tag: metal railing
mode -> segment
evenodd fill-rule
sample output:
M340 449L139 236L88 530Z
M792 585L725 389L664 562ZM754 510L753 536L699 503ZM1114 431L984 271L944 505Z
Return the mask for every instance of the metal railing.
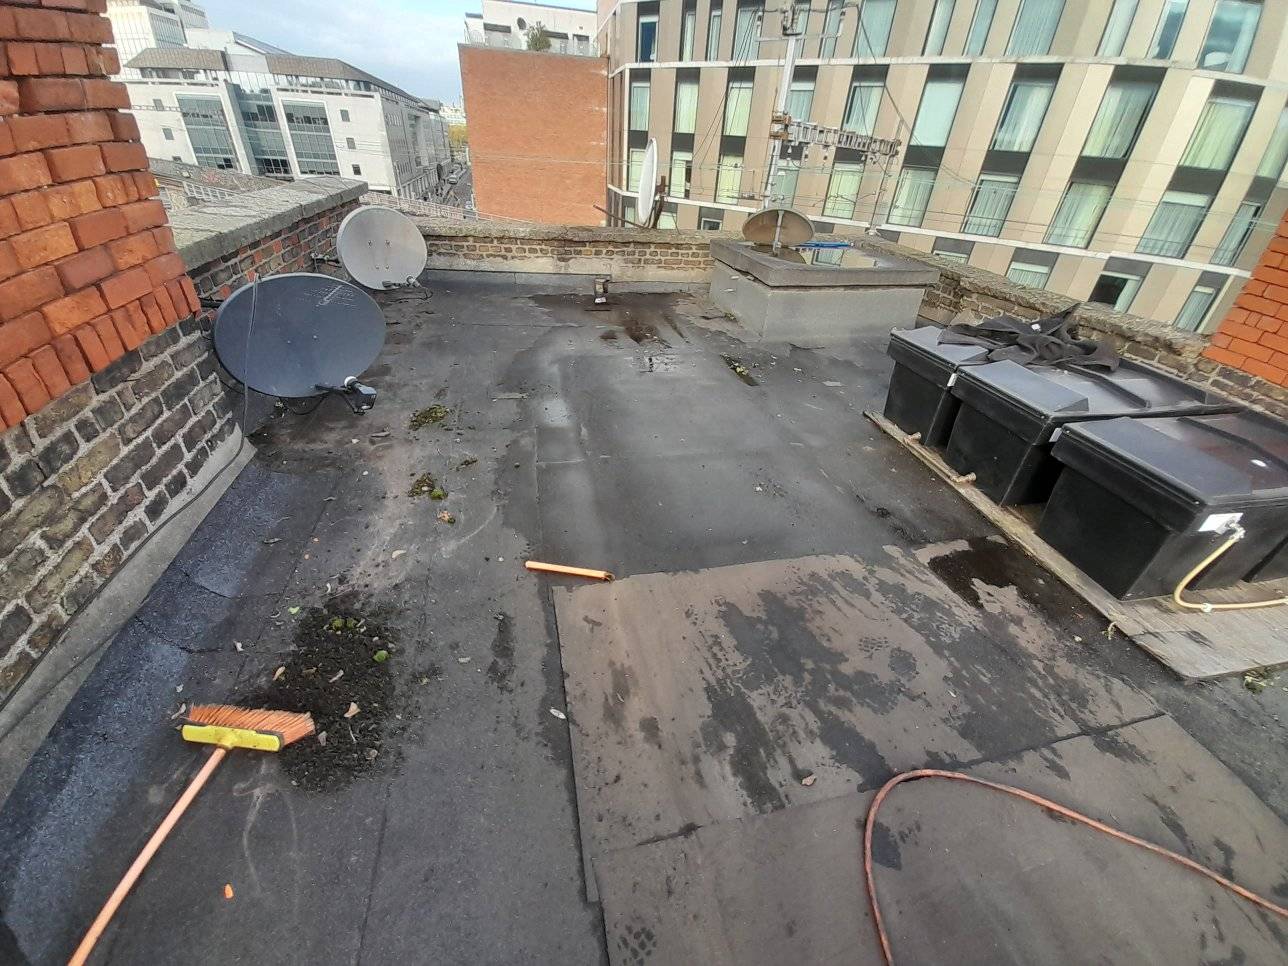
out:
M433 218L465 222L484 221L505 223L519 225L532 225L534 222L502 216L481 215L476 210L427 201L403 198L376 192L369 192L361 197L362 204L389 207L407 214Z

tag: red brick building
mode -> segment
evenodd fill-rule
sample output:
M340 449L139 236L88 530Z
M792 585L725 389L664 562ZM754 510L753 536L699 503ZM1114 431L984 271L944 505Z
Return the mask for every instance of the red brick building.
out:
M1250 280L1245 284L1232 309L1222 322L1205 354L1209 358L1256 375L1278 386L1288 386L1288 216L1285 216L1260 258Z
M497 215L552 224L601 225L605 217L595 206L604 206L606 197L607 61L603 58L467 45L460 45L459 54L477 209L484 215Z

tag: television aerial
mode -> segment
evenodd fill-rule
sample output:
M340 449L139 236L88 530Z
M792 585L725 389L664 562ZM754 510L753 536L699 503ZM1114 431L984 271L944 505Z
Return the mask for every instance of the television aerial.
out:
M243 285L219 305L214 324L213 339L217 357L227 372L251 390L267 395L294 399L339 394L355 413L367 412L375 402L376 390L358 381L358 376L374 362L384 345L385 321L376 301L358 286L323 274L295 273L268 277Z
M377 206L362 206L349 213L340 224L336 238L336 250L340 264L358 284L370 289L383 290L419 285L418 279L427 264L427 249L424 237L411 219L394 209Z

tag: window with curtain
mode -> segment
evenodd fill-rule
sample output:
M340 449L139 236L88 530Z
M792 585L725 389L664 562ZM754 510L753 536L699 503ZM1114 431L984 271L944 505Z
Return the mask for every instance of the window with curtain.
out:
M1022 0L1006 50L1009 56L1042 55L1048 54L1064 8L1064 0Z
M659 229L674 229L677 227L676 220L676 213L664 210L659 214L656 226Z
M758 56L759 48L760 16L763 4L750 4L740 3L736 10L733 56L734 60L754 59Z
M1171 57L1176 40L1182 25L1188 4L1188 0L1164 0L1164 6L1147 56L1151 59L1167 59Z
M1182 330L1196 332L1202 328L1204 321L1216 298L1217 293L1214 287L1200 284L1196 284L1180 310L1175 320L1175 327Z
M715 200L722 203L735 204L739 201L740 186L743 164L743 157L739 155L722 154L719 159L718 166Z
M843 0L827 0L822 30L823 36L820 42L820 57L826 59L834 57L836 53L837 41L841 26L843 6Z
M653 62L656 58L656 45L658 18L657 14L646 14L640 16L638 22L638 35L637 58L638 62Z
M1232 97L1212 96L1207 102L1180 162L1181 166L1219 170L1226 170L1239 147L1255 107L1255 102Z
M628 151L628 165L626 185L626 191L634 192L638 190L641 178L645 149L633 148Z
M1051 272L1050 266L1012 260L1007 272L1007 278L1021 285L1040 289L1045 288Z
M1054 81L1041 81L1017 80L1012 83L991 147L996 150L1027 152L1031 150L1038 134L1055 88Z
M815 78L801 78L792 81L786 102L786 113L796 120L808 120L815 90Z
M977 56L983 53L989 31L993 21L997 5L997 0L978 0L965 45L964 53L973 56Z
M668 178L668 189L670 196L685 198L689 197L690 183L690 177L693 155L691 151L673 150Z
M721 220L717 218L707 217L702 217L699 221L699 230L719 231L722 227Z
M800 168L800 162L787 159L781 159L779 165L773 189L773 203L785 206L791 206L795 199Z
M719 60L721 26L722 22L722 10L718 5L721 0L712 0L713 4L709 17L707 43L706 59L710 61Z
M1288 107L1279 116L1277 125L1257 170L1257 177L1269 177L1281 181L1285 166L1288 161Z
M943 54L944 45L955 5L955 0L935 0L923 48L923 54L932 56Z
M1098 50L1099 56L1110 57L1121 56L1138 4L1138 0L1115 0L1107 20Z
M1019 177L1010 175L981 175L973 193L969 210L963 222L962 229L964 233L995 237L1000 235L1018 187Z
M725 106L724 134L731 136L746 136L749 122L753 85L752 80L738 80L728 81Z
M691 61L694 57L694 41L696 29L696 6L689 5L682 10L679 55L680 61Z
M922 146L941 147L946 144L957 109L964 82L959 79L929 80L924 87L922 97L912 129L910 144Z
M697 114L699 84L697 79L677 79L675 97L673 131L677 133L695 134Z
M1130 153L1156 93L1156 85L1147 81L1119 81L1110 82L1092 124L1082 151L1083 156L1122 159Z
M636 208L635 201L631 199L624 199L622 203L622 208L624 219L628 222L636 222Z
M845 130L869 135L873 134L884 86L880 81L860 81L852 84L843 119L842 126Z
M1210 196L1191 192L1167 191L1162 197L1137 248L1137 252L1167 257L1180 258L1184 256L1207 213L1211 200Z
M1260 0L1218 0L1198 62L1201 68L1238 73L1244 70L1256 33L1262 6Z
M830 177L823 212L825 216L845 218L853 218L856 204L858 199L863 168L862 164L850 162L835 162Z
M965 253L938 249L934 249L931 254L941 258L950 260L955 262L968 263L969 256Z
M903 168L896 186L887 220L890 224L920 227L924 218L937 173L933 169Z
M650 100L650 83L646 81L631 81L630 88L629 123L630 130L639 131L647 131L649 122Z
M1111 306L1114 310L1127 312L1144 278L1140 276L1116 272L1103 272L1089 296L1088 301Z
M1232 266L1241 254L1251 234L1262 208L1260 204L1245 201L1239 207L1221 241L1212 254L1211 263L1226 266Z
M1112 195L1112 187L1106 184L1074 181L1069 183L1044 238L1045 243L1072 247L1087 248Z
M854 49L854 56L858 58L869 58L885 56L895 10L895 0L864 0L858 16Z

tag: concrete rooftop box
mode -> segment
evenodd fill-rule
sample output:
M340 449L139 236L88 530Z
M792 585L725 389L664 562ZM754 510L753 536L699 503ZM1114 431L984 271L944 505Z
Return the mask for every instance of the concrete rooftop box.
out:
M748 242L718 239L710 243L713 262L710 296L714 303L736 317L749 330L764 340L804 339L812 343L841 340L856 334L914 327L925 290L937 283L940 274L931 266L893 254L856 247L842 250L839 264L810 263L777 256Z

